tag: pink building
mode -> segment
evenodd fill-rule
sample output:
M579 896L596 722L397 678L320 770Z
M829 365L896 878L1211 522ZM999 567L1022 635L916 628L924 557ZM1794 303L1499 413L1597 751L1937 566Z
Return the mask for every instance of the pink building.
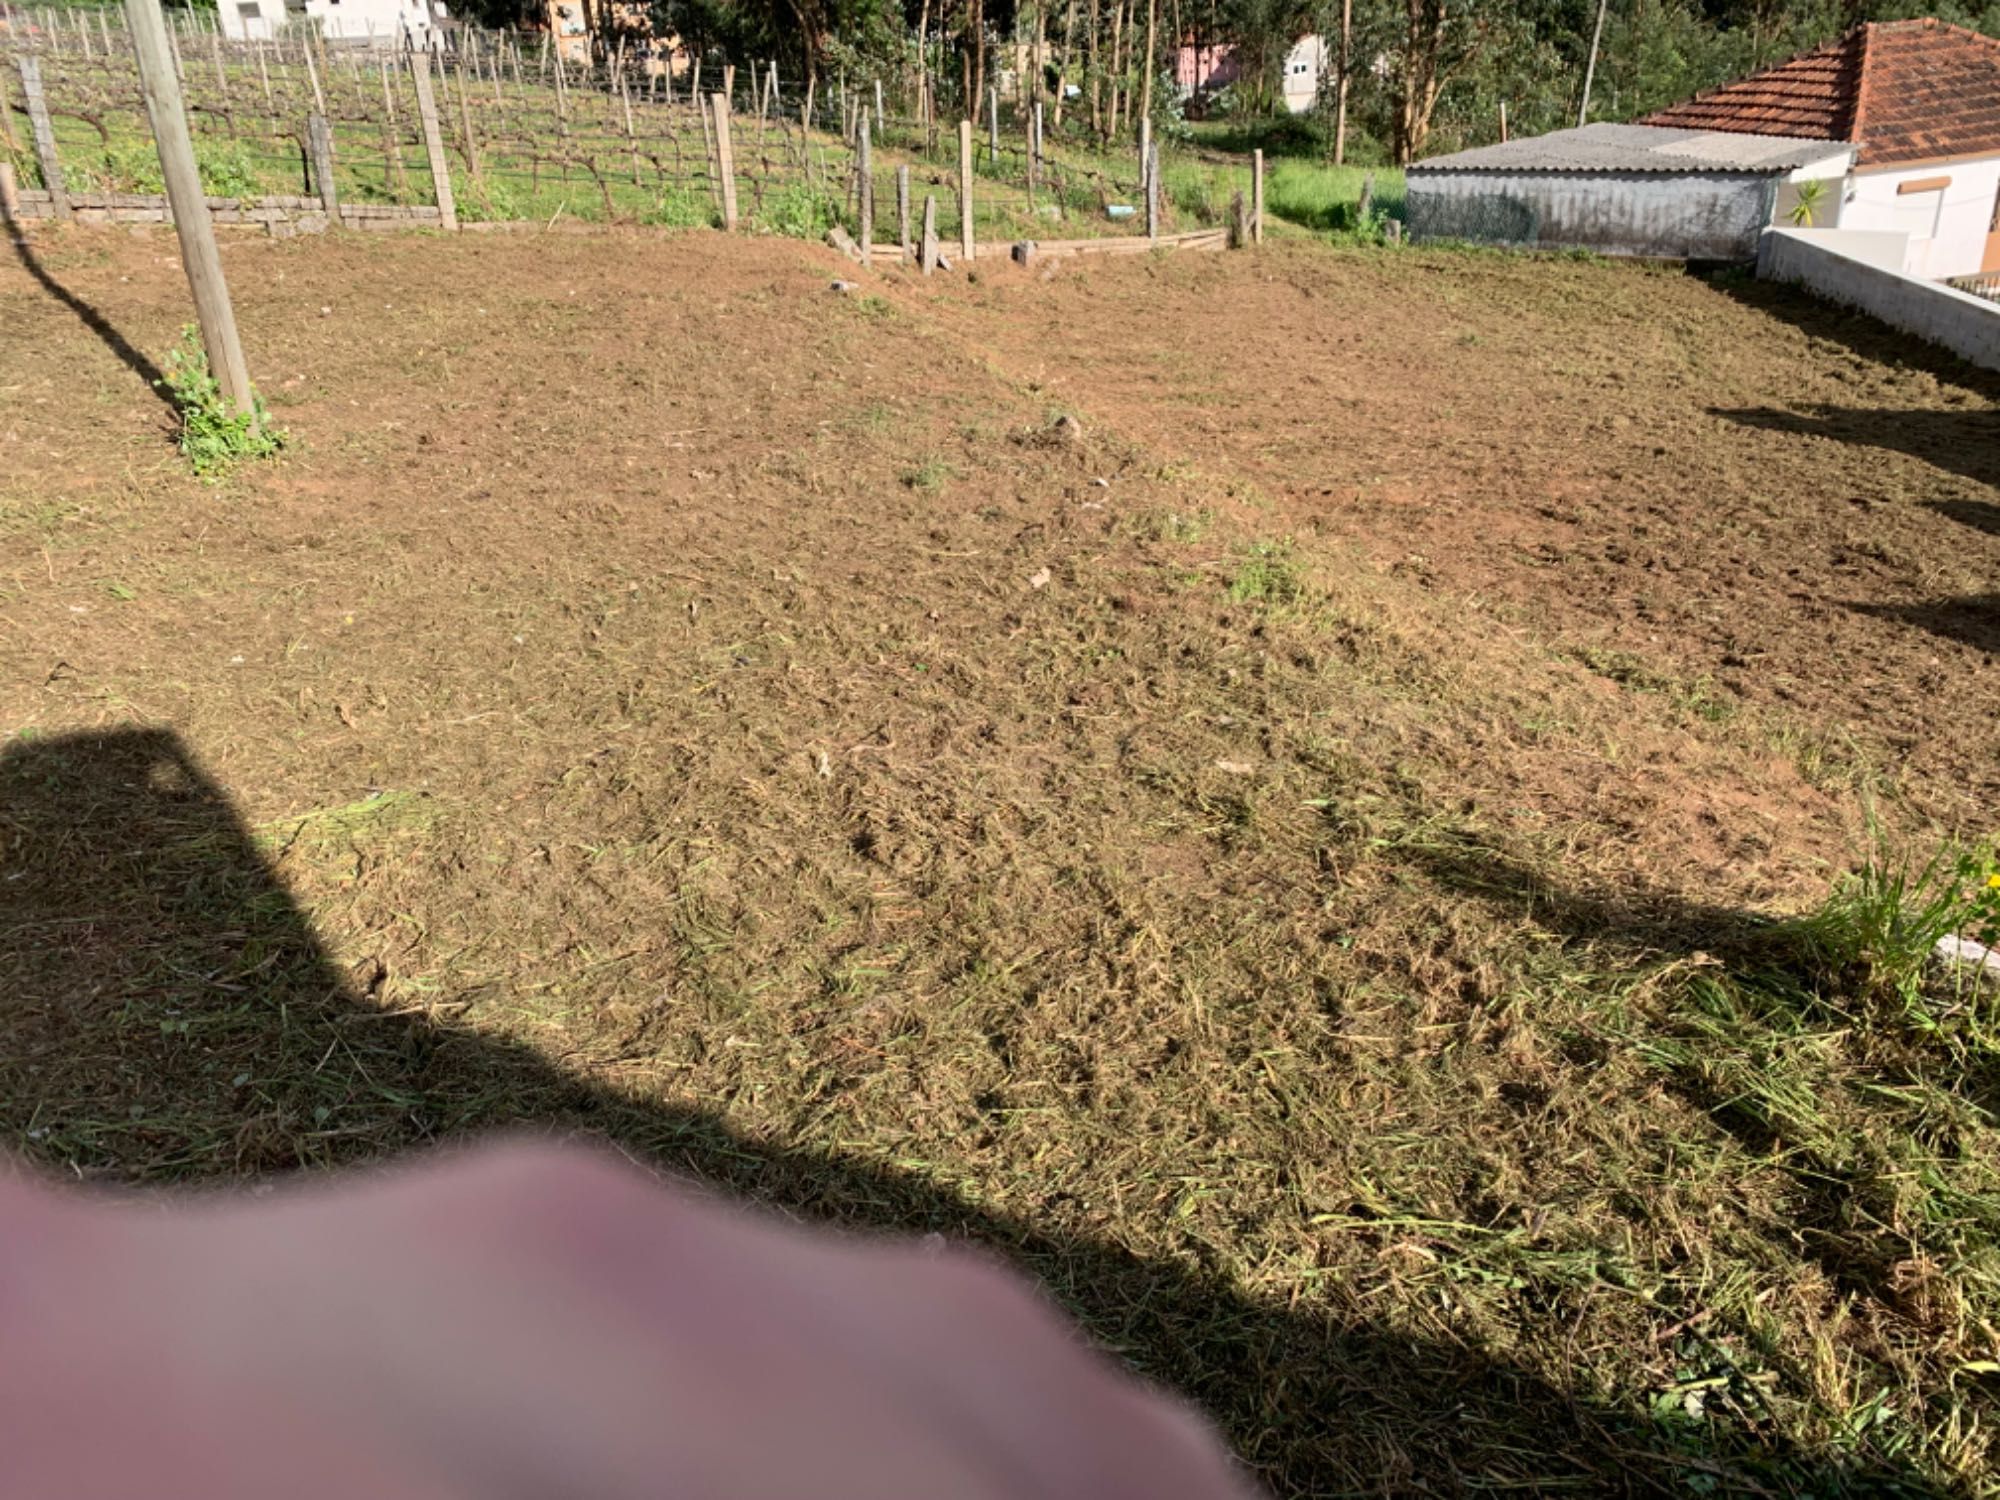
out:
M1233 43L1185 43L1178 49L1175 68L1175 84L1182 93L1217 90L1237 80L1241 73L1238 51Z

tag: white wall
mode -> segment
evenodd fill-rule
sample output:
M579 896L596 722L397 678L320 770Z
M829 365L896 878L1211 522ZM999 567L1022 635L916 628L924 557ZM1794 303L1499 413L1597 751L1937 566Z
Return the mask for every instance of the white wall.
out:
M1321 75L1328 65L1329 51L1323 38L1316 34L1311 34L1298 41L1289 51L1284 61L1281 80L1283 100L1288 111L1295 114L1311 109L1316 99Z
M224 36L240 40L269 40L276 36L284 22L286 14L284 0L218 0L218 21Z
M1856 231L1775 228L1766 232L1759 245L1758 273L1761 278L1801 285L1828 299L1864 310L1890 325L1947 348L1985 369L2000 370L2000 306L1921 277L1870 263L1852 250L1879 248L1881 236L1867 233L1855 241Z
M1936 279L1980 271L2000 180L2000 156L1986 159L1858 172L1850 178L1837 221L1841 228L1909 234L1908 271ZM1901 184L1936 178L1950 178L1945 188L1913 193L1898 193Z
M429 0L306 0L305 19L317 24L328 39L372 40L381 45L401 44L406 32L421 45L427 42L433 27L433 13ZM288 21L286 0L218 0L218 17L225 35L236 39L263 40L275 37Z
M331 38L355 39L400 40L406 31L421 44L425 41L432 25L431 9L426 0L307 0L307 16L319 22L325 35Z

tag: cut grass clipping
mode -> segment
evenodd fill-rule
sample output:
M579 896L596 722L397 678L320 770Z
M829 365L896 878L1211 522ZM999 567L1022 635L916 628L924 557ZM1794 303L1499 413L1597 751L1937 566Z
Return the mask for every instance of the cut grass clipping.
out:
M253 392L251 413L240 412L226 399L211 369L196 326L184 327L179 345L168 352L163 385L171 395L182 422L177 445L196 475L209 481L225 477L240 461L273 457L283 446L286 434L273 426L261 400Z

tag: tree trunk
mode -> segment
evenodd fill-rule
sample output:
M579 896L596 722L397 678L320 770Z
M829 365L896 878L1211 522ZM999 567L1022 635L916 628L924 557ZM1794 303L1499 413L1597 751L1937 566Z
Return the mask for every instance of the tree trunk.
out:
M1090 78L1090 103L1092 132L1101 142L1106 136L1102 104L1099 36L1101 28L1100 0L1089 0L1090 8L1087 70Z
M1393 132L1394 160L1405 167L1423 151L1440 88L1440 65L1447 20L1447 0L1406 0L1407 29L1400 90Z
M965 96L969 111L963 118L977 119L983 102L987 80L986 43L983 21L983 0L970 0L975 43L972 86L968 89Z
M1337 167L1344 163L1352 36L1352 0L1342 0L1341 28L1336 87L1336 121L1334 145L1334 162Z
M1142 62L1141 107L1140 116L1141 120L1150 120L1152 113L1152 96L1157 55L1156 34L1157 0L1147 0L1146 37L1145 46L1146 54Z
M1121 116L1122 82L1124 77L1122 44L1124 31L1124 17L1127 0L1114 0L1113 21L1111 44L1111 86L1107 140L1118 133Z
M1076 0L1067 0L1061 48L1061 60L1058 66L1058 72L1054 118L1055 127L1060 133L1072 63L1071 50L1076 14Z

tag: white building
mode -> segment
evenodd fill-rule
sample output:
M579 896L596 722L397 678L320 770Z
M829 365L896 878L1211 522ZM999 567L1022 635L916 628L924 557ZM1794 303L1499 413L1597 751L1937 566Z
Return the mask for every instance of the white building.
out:
M1930 19L1858 25L1840 38L1767 70L1645 117L1647 125L1850 143L1854 161L1838 185L1799 213L1797 193L1779 207L1778 222L1804 228L1835 228L1893 237L1876 243L1876 253L1900 260L1900 270L1938 280L2000 270L2000 41Z
M388 46L402 44L407 37L415 46L433 46L435 30L446 14L442 0L218 0L218 16L224 35L241 40L269 40L288 25L311 24L329 39Z
M1315 103L1322 77L1329 68L1331 55L1324 39L1316 34L1308 34L1295 42L1285 57L1281 77L1281 96L1287 111L1296 114L1310 110Z

